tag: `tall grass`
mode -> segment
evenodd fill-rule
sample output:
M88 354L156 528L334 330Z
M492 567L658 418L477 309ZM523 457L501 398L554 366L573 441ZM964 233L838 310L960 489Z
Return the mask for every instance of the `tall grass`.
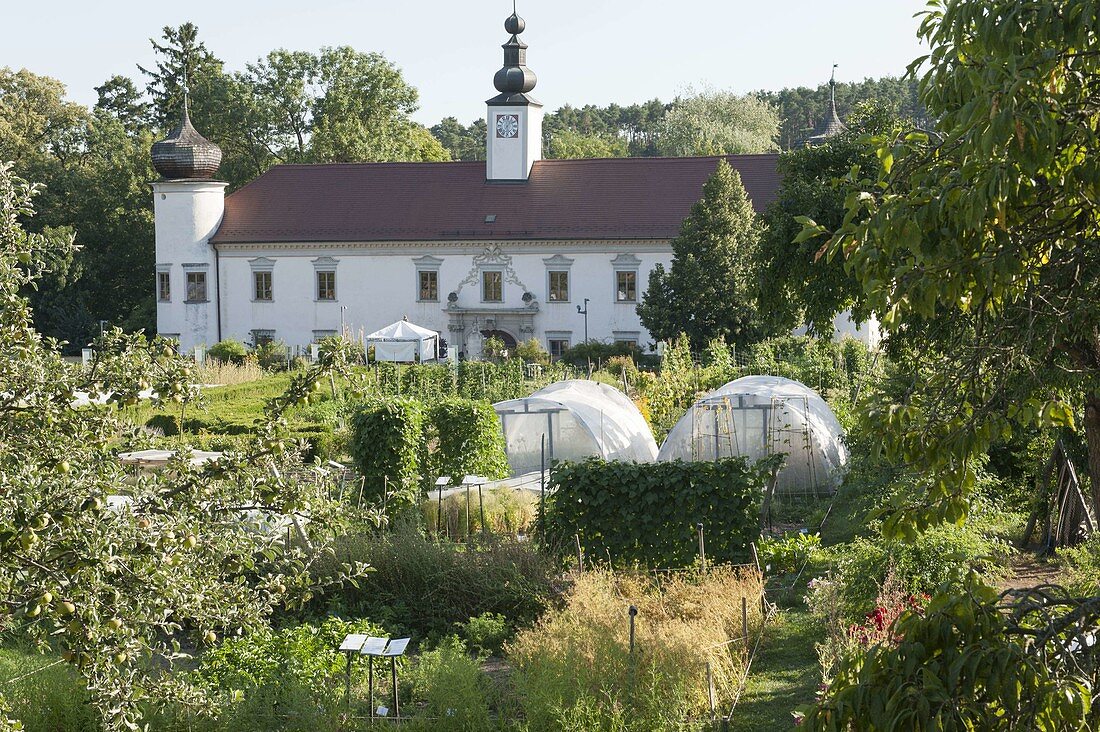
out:
M497 536L513 536L528 533L537 516L538 496L530 491L499 488L484 491L482 505L475 486L470 492L468 508L469 528L467 524L467 495L461 491L445 497L442 502L442 512L437 499L432 497L430 490L428 499L421 503L421 511L425 524L431 533L439 533L453 539L465 538L469 534L476 535L482 532L482 508L484 509L485 527L486 532Z
M762 580L758 572L721 566L708 572L655 578L647 573L589 572L578 577L564 609L549 612L534 628L520 633L506 651L518 670L513 681L531 729L575 729L660 730L684 729L709 716L707 667L710 663L718 708L728 708L744 667L748 640L742 638L741 597L747 598L751 638L760 624ZM630 652L628 607L636 606L635 651Z
M15 649L0 649L0 696L11 708L10 715L21 722L27 732L81 731L92 732L101 728L82 679L72 667L56 658Z
M232 385L261 380L270 374L263 370L255 360L247 359L241 364L226 362L215 359L207 359L205 363L196 370L195 377L198 383L216 385Z
M368 617L393 631L410 633L418 638L447 636L457 631L458 625L484 613L500 613L513 627L531 625L550 604L558 583L555 561L537 551L529 542L501 539L482 544L463 545L423 535L415 526L400 524L385 533L366 531L340 538L333 546L333 554L316 562L317 575L336 574L343 563L359 561L368 564L372 570L354 586L346 585L315 599L311 607L315 612L340 614L351 617Z

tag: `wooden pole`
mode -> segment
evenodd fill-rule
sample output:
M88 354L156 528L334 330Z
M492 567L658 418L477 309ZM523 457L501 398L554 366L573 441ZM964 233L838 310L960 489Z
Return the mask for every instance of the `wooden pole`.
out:
M471 532L470 513L470 501L471 497L469 484L466 484L466 492L465 490L466 498L465 510L466 526L466 539L468 540Z
M584 559L579 534L575 534L575 541L578 564L578 571L584 571Z
M748 643L749 630L748 621L747 597L741 596L741 603L742 627L742 635L747 647Z
M638 612L636 606L630 605L628 610L629 620L629 649L632 657L634 653L635 643L635 618Z
M351 681L352 673L352 652L346 652L346 681L345 698L346 706L350 708Z
M391 672L393 692L393 705L395 718L399 718L400 716L398 692L398 688L396 664L396 657L391 657Z
M716 718L716 694L712 670L711 662L708 658L706 662L706 673L708 692L708 698L712 723Z
M482 484L478 483L479 505L479 511L481 527L481 533L484 538L486 532L486 527L483 496L483 489Z
M373 656L368 655L368 675L369 695L370 715L372 719L375 717L376 712L374 692L373 658Z
M443 529L442 518L442 504L443 496L442 498L443 485L438 485L438 497L437 520L437 539L441 534Z
M540 504L539 508L540 536L541 543L545 547L546 543L545 520L545 500L546 482L545 478L546 460L546 432L541 435L540 479Z
M707 569L704 539L703 522L698 522L696 528L697 528L698 542L698 548L701 564L701 570L705 573Z

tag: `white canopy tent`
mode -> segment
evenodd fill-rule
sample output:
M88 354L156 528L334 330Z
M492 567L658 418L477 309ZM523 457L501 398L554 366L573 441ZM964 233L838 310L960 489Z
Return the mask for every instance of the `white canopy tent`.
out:
M785 454L787 459L778 477L777 492L789 495L814 495L832 493L840 483L848 458L841 425L824 399L813 390L796 381L780 377L753 375L732 381L699 399L677 423L669 433L661 447L658 460L706 461L742 455L752 461L774 454Z
M553 383L525 398L496 403L494 407L501 420L509 464L514 476L540 471L543 441L545 435L547 466L553 460L577 460L592 456L598 456L608 460L655 462L657 455L657 446L647 423L633 402L619 390L605 384L584 380L567 380Z
M374 347L375 361L401 362L405 363L435 361L438 357L439 337L436 332L402 319L365 337L365 345Z

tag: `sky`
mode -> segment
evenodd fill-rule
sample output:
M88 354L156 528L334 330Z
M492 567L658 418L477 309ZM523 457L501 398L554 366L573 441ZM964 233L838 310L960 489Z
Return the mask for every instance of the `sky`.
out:
M793 86L815 86L826 81L835 62L838 80L851 81L902 74L910 61L923 53L915 35L923 0L518 0L518 12L527 22L528 65L540 79L533 93L549 111L566 104L629 104L655 98L668 101L687 89L708 87L740 93ZM90 105L97 99L93 87L117 73L143 83L136 66L155 63L149 38L159 37L163 26L195 22L207 47L233 71L277 48L311 51L340 44L384 54L420 92L420 107L413 118L429 126L450 115L465 123L485 115L484 101L495 94L491 76L502 64L503 22L512 10L509 0L158 0L107 0L4 2L0 34L0 67L23 68L64 81L73 100Z

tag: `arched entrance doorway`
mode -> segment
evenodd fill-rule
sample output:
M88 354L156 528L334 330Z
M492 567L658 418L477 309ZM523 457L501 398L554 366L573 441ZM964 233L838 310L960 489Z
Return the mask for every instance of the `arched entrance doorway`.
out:
M484 330L480 331L483 339L494 337L504 342L505 349L512 353L517 345L516 339L511 335L505 331L493 329L495 330Z

